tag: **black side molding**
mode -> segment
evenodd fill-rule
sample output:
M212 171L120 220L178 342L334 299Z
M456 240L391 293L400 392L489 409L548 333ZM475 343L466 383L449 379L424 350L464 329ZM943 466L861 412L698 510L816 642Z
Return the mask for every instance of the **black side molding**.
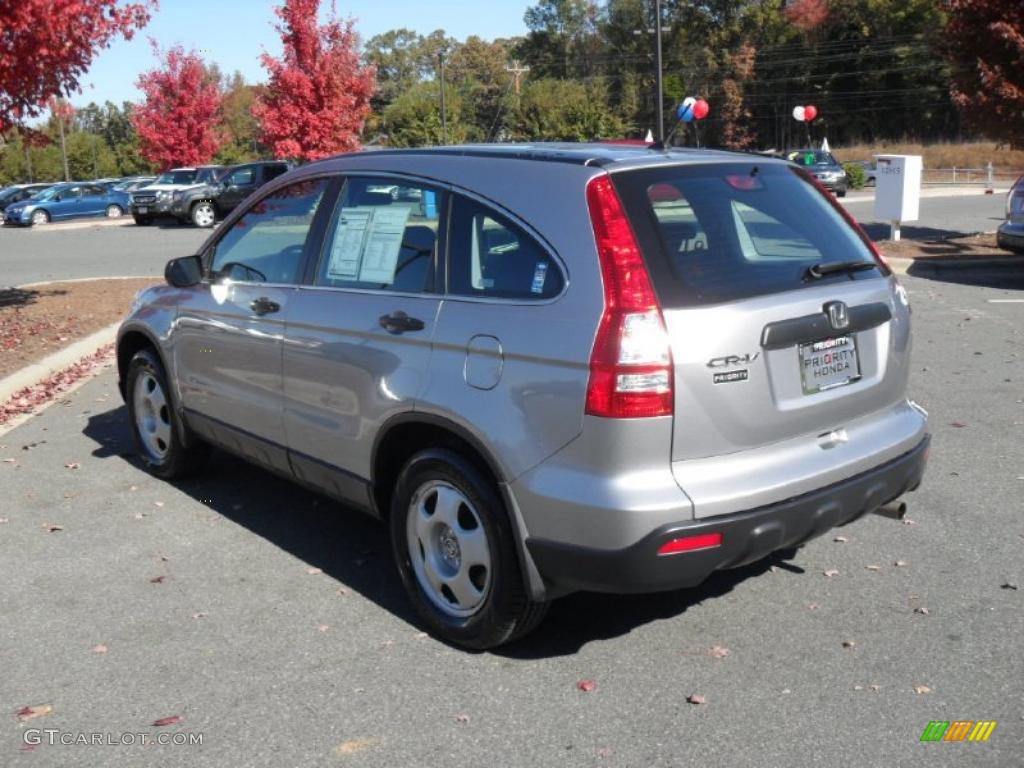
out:
M892 314L889 306L881 302L848 307L849 325L842 329L834 329L824 311L814 314L771 323L764 327L761 339L761 347L767 350L781 349L830 337L869 330L891 320Z

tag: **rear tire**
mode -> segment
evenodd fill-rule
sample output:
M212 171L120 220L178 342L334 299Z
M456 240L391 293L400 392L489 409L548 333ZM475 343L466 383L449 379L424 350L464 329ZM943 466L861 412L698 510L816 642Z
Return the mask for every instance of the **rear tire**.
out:
M127 372L125 389L127 405L135 448L146 468L153 474L164 479L175 479L185 477L201 469L209 455L209 446L190 433L181 421L173 400L164 369L158 355L151 349L142 349L133 356ZM180 440L183 433L187 438L187 446Z
M120 218L123 214L123 210L120 206L115 204L110 204L106 209L106 214L107 218Z
M216 211L214 207L211 203L196 203L191 210L191 220L194 225L201 228L208 228L213 226L216 220Z
M844 189L836 191L836 195L838 198L842 198L846 196L847 192L845 189Z
M393 553L402 581L420 618L432 633L444 640L463 647L481 650L495 647L533 631L546 614L547 604L532 602L526 592L509 517L496 488L472 462L449 448L423 450L412 457L399 475L392 501L390 520Z

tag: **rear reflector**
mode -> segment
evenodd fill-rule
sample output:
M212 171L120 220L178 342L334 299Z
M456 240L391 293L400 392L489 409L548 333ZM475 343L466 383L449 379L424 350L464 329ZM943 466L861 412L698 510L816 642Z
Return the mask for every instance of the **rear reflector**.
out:
M673 539L662 545L656 553L660 556L713 548L721 546L723 538L721 532L716 532Z

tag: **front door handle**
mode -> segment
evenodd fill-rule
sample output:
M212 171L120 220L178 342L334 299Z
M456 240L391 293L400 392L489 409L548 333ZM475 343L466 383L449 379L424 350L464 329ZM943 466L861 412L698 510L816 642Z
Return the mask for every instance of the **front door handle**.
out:
M261 316L272 313L278 312L281 308L280 304L266 297L260 297L253 300L250 305L250 309L256 314Z
M405 312L399 310L387 315L383 315L378 319L381 326L390 333L395 334L400 334L409 331L419 331L424 329L425 325L422 320L408 316Z

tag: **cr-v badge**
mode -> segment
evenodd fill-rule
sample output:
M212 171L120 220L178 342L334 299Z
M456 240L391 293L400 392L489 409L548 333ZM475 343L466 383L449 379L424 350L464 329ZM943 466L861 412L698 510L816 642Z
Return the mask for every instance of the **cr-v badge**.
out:
M730 367L740 365L748 365L758 358L759 352L745 354L741 356L737 355L731 355L715 358L708 361L706 365L710 368Z

